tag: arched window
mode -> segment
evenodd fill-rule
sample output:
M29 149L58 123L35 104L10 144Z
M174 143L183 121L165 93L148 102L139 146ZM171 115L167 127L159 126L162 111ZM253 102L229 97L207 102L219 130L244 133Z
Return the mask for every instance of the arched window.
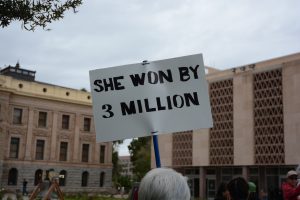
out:
M86 187L88 185L88 181L89 173L86 171L82 173L82 181L81 185L82 187Z
M100 187L103 187L104 185L105 176L105 172L101 172L100 175Z
M42 177L43 171L41 169L37 169L39 170L36 170L35 175L34 185L38 185L41 181L42 183Z
M60 171L59 176L59 185L61 186L65 186L66 184L67 172L65 170L61 170L63 171Z
M17 185L18 174L18 170L16 168L12 168L9 170L8 181L8 185Z

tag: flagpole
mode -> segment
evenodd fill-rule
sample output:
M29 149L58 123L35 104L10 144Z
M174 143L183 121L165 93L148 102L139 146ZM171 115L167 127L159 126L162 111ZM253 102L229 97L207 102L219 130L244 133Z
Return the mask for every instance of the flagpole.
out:
M161 166L160 156L159 149L158 141L158 137L156 133L158 132L156 131L157 132L152 132L152 136L154 149L155 154L156 166L158 168L162 167Z
M159 151L158 138L156 133L159 131L153 131L152 133L151 131L153 143L155 155L156 165L157 168L160 168L161 166L160 155ZM147 60L145 60L140 64L145 65L150 64Z

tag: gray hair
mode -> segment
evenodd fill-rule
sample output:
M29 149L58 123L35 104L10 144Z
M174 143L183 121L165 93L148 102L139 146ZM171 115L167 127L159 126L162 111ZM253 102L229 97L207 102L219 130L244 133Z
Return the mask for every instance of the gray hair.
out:
M164 168L155 168L148 172L142 180L139 188L138 197L139 200L190 200L190 191L187 183L187 179L177 172L172 169Z

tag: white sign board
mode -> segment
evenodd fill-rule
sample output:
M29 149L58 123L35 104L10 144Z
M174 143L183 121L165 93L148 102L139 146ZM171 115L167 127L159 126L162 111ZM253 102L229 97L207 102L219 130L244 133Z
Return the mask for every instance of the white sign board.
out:
M110 141L151 135L152 132L165 133L177 132L181 131L212 127L212 122L211 111L208 94L208 88L206 80L202 54L188 56L156 61L121 66L94 70L90 71L90 78L93 106L94 120L97 136L97 141Z

